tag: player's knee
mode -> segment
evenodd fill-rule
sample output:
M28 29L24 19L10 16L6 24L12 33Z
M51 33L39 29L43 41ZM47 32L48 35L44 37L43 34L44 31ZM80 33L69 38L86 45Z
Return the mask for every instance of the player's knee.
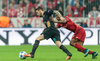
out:
M41 37L37 37L36 40L40 41L41 39Z
M70 44L72 46L76 45L75 44L75 42L71 41Z
M36 40L40 41L39 37L38 39L37 37Z
M43 40L43 38L39 37L35 39L39 41Z
M69 44L72 46L73 46L71 43Z
M44 39L44 35L40 35L40 36L36 38L36 40L40 41Z
M81 52L81 50L77 49L77 51Z
M62 45L60 41L56 41L55 44L56 44L59 49L61 45Z

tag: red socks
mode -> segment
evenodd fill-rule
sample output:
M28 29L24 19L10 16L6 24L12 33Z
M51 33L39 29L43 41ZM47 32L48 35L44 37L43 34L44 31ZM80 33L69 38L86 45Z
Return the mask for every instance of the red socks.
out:
M93 52L94 51L90 51L89 54L92 54Z
M80 45L81 44L75 43L75 46L74 47L78 49L78 50L83 52L84 53L85 48ZM90 51L89 54L92 54L93 52L94 51Z
M80 51L84 52L85 48L80 45L81 44L75 43L75 46L74 47L78 49Z

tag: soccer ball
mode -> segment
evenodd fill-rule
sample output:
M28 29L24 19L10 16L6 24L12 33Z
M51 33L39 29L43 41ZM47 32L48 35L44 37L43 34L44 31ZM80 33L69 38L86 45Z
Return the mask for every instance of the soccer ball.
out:
M26 57L24 55L28 54L24 51L21 51L19 54L19 58L22 59L26 59Z

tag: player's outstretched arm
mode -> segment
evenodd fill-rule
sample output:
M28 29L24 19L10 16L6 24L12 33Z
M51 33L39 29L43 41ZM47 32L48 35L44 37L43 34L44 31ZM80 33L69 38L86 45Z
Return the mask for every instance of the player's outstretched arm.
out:
M61 15L59 11L55 10L54 11L55 14L58 18L59 16L59 22L57 19L53 22L58 23L66 23L67 21L68 20L64 20L66 19Z
M64 19L66 18L61 17L60 20L55 19L52 17L49 18L55 23L65 23L68 22Z
M54 9L54 13L59 17L63 17L62 16L59 11L55 10Z
M55 23L66 23L68 21L60 19L59 22L56 18Z

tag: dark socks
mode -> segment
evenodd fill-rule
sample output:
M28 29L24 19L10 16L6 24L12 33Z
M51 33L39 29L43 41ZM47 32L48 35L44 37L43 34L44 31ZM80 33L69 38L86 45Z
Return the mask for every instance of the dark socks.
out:
M86 49L82 52L85 53L87 53L85 52L89 49ZM92 54L93 52L94 51L90 51L89 54Z
M40 41L36 40L35 41L35 42L33 46L31 54L34 55L37 48L38 48Z
M65 46L61 45L60 48L62 50L69 56L73 56L72 55L67 49Z

